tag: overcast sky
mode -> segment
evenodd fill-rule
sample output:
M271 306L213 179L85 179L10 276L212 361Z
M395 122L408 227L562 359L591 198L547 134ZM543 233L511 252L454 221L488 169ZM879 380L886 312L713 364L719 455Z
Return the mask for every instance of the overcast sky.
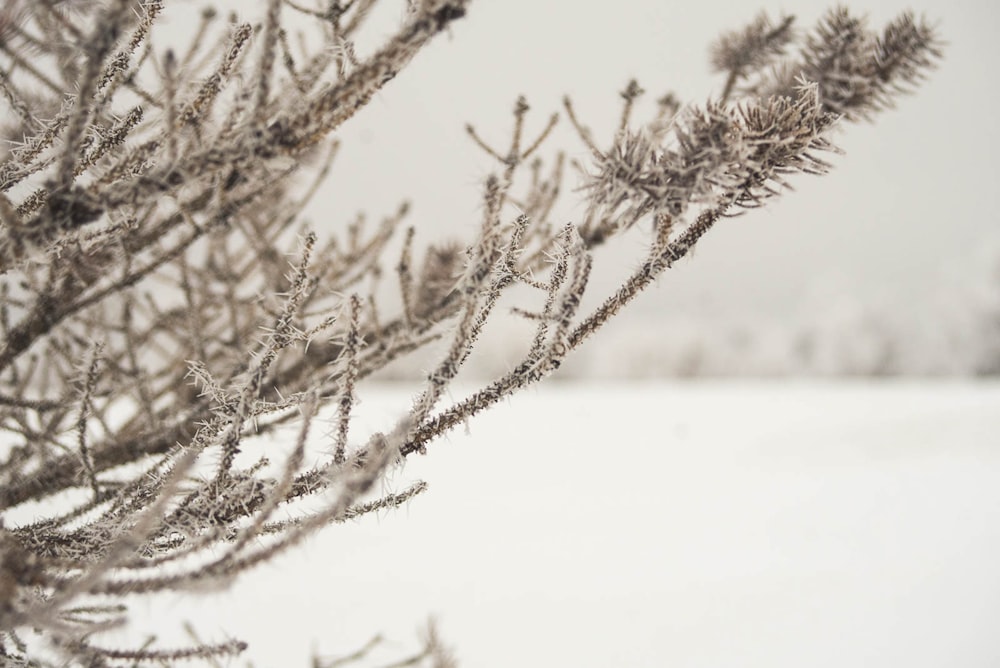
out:
M948 43L944 62L916 94L902 99L897 109L880 116L874 125L846 126L836 139L847 154L834 157L835 169L829 176L797 178L794 191L765 209L725 223L705 238L693 258L674 270L635 306L638 315L678 314L791 317L830 293L910 309L937 291L942 276L978 271L990 249L998 249L997 210L993 202L998 181L996 91L991 72L1000 58L995 32L1000 23L998 4L984 0L929 1L918 5L896 0L849 3L879 27L907 6L936 22ZM467 16L426 50L343 130L344 149L320 201L309 212L318 228L341 227L359 208L376 217L406 198L414 202L412 219L426 242L447 235L470 239L478 223L481 180L497 167L466 138L462 126L471 121L489 140L506 141L514 99L524 93L536 111L528 126L539 128L566 93L573 97L580 115L599 139L609 140L619 109L617 92L634 76L649 92L649 102L666 90L689 102L703 102L721 89L722 80L708 70L707 48L721 30L740 27L760 11L796 14L800 28L812 25L831 4L817 0L772 1L706 0L695 2L623 0L612 5L571 0L475 0ZM641 251L638 238L598 259L598 286L610 290L615 276L631 269ZM384 3L373 37L389 33L402 17L404 3ZM584 160L588 156L564 124L548 146ZM580 214L569 188L559 214L570 221ZM192 22L171 17L169 32L182 36ZM254 2L233 3L251 18ZM193 14L200 4L186 3L173 7Z
M897 109L879 117L874 125L846 126L837 139L847 154L835 158L836 170L825 178L797 178L795 191L766 209L729 222L706 238L692 261L672 273L638 307L648 314L678 309L786 314L817 293L844 290L900 301L920 300L945 272L958 271L998 237L996 208L992 201L998 179L996 105L998 92L990 74L1000 57L995 32L1000 23L996 3L972 0L911 4L884 0L849 5L868 14L877 27L908 6L937 22L948 43L945 61L916 95L902 99ZM467 238L477 221L479 182L494 166L467 141L461 127L472 121L485 136L505 140L513 100L523 92L537 111L534 122L539 127L567 92L598 137L609 138L619 109L617 93L633 76L654 96L671 89L685 101L702 102L722 87L707 66L707 47L721 29L740 27L760 10L795 13L801 26L810 26L830 3L811 0L783 2L624 0L613 5L565 0L482 0L472 3L469 14L385 90L353 125L359 139L347 152L331 183L329 203L335 224L339 203L391 207L393 198L410 197L415 201L414 221L430 235L456 230ZM550 144L585 159L584 150L565 131ZM616 270L626 271L634 262L623 249ZM569 219L579 210L566 205L564 215Z

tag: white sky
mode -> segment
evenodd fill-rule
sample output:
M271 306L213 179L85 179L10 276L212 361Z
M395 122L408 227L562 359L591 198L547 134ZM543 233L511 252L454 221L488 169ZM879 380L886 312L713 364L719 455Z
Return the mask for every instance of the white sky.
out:
M902 99L898 109L880 116L875 126L851 126L838 138L847 155L835 158L835 172L822 178L797 178L795 191L765 210L734 220L706 237L695 258L661 281L661 287L637 306L647 315L679 310L789 315L814 294L842 290L902 303L919 299L933 289L943 272L959 271L1000 238L992 195L998 179L998 130L991 118L999 100L991 73L1000 56L995 33L1000 24L997 4L983 0L911 3L868 2L873 26L879 26L908 5L939 23L948 44L945 61L916 95ZM609 137L619 110L617 92L635 75L652 98L669 89L686 101L703 102L722 82L709 74L706 47L722 29L739 27L761 10L796 13L802 28L813 23L830 3L810 0L783 2L623 0L612 5L568 0L481 0L472 4L469 14L384 90L343 135L349 142L330 184L325 224L337 224L356 207L387 210L401 197L414 199L414 221L430 239L439 234L470 236L478 219L479 182L494 166L464 137L463 124L471 121L485 136L504 141L515 96L524 93L538 113L532 119L539 128L566 92L574 98L579 113L599 137ZM618 274L631 268L638 241L602 265ZM585 153L567 130L549 145L585 159ZM577 211L568 192L563 213L570 220Z
M988 264L1000 264L1000 231L993 198L1000 175L998 124L993 119L1000 97L992 76L1000 55L995 33L1000 24L998 4L984 0L928 0L918 5L899 0L851 3L852 10L868 13L876 29L908 6L938 24L947 43L945 60L916 94L902 98L897 109L879 116L874 125L846 126L836 139L847 154L832 157L836 168L828 176L795 178L795 189L763 209L724 223L704 238L693 256L671 271L608 328L622 332L651 319L738 322L770 321L771 329L822 319L832 309L852 311L855 301L880 314L900 312L903 322L948 333L960 327L963 295L955 286L979 285L990 295ZM407 198L414 204L409 222L418 228L417 246L446 238L471 239L479 223L481 183L497 166L465 137L464 125L471 121L485 138L505 143L515 97L525 94L536 113L529 116L529 130L542 127L565 93L571 95L582 119L600 140L609 141L620 110L618 93L633 76L648 90L646 112L661 93L672 90L685 102L701 103L720 90L723 81L708 70L708 46L722 30L739 28L763 9L775 18L783 12L795 14L802 30L814 24L830 3L820 0L707 0L673 3L662 0L622 0L613 4L567 0L473 0L467 15L423 52L338 134L344 145L325 188L307 214L319 232L339 230L361 209L377 220ZM590 301L601 299L631 270L643 252L641 239L634 235L597 254ZM404 14L402 0L377 10L359 54L395 29ZM172 6L160 34L183 42L202 3L182 2ZM584 161L589 157L564 120L548 143L549 155L560 149ZM557 214L568 222L581 213L571 173ZM259 2L226 0L249 20L259 19Z

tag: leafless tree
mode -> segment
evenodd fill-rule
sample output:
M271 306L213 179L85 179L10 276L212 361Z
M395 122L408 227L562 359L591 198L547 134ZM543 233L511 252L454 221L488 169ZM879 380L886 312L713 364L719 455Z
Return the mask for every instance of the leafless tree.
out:
M210 658L241 651L245 644L114 648L102 643L102 632L125 623L133 596L222 585L333 523L404 503L424 490L422 482L391 494L376 494L386 471L513 393L543 379L727 217L769 203L797 173L824 173L832 127L872 117L921 80L941 54L936 30L907 13L876 32L845 9L834 9L810 30L798 31L791 17L760 18L715 43L710 62L725 78L722 94L703 105L682 105L670 94L660 98L656 117L636 121L633 106L643 92L636 81L626 85L621 120L602 143L566 99L563 111L592 158L574 166L545 143L559 116L533 117L524 98L515 101L511 137L499 147L469 127L471 139L496 160L496 172L482 184L482 219L476 239L421 241L403 204L372 225L363 217L323 240L301 224L301 213L338 154L334 134L402 71L419 51L470 11L471 0L409 0L405 20L368 55L353 47L377 0L261 0L255 24L207 10L193 17L195 38L181 50L152 47L164 0L10 0L0 7L0 70L5 146L0 154L0 648L4 665L112 665ZM351 431L358 384L394 361L429 350L439 353L407 413L368 440ZM521 360L462 399L445 401L445 394L510 288L521 286L514 316L534 323ZM604 242L638 225L649 240L635 270L591 312L580 312L594 256ZM571 225L554 224L551 212L571 166L582 177L585 214ZM329 406L336 424L317 457L305 455L318 410ZM432 632L412 664L447 665L452 661ZM313 29L301 38L286 30L291 17ZM277 428L292 425L298 436L278 443ZM382 298L389 282L398 299Z

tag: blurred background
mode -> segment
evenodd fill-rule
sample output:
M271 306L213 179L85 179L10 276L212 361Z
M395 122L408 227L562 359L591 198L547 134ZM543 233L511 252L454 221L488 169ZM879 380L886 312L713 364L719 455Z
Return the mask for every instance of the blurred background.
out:
M704 238L691 258L684 260L559 372L565 377L844 375L968 376L1000 373L1000 234L994 197L999 183L997 93L992 71L1000 56L995 34L1000 22L998 4L983 0L850 2L877 29L906 8L937 24L947 43L943 63L919 89L871 124L843 125L835 140L846 153L831 158L835 169L827 176L796 178L794 188L765 208L726 222ZM702 103L722 89L723 79L708 66L708 47L722 31L740 28L763 10L773 17L795 14L800 30L811 28L831 4L823 0L710 0L684 3L626 0L611 5L570 0L483 0L473 3L467 16L422 54L344 129L342 150L325 190L308 213L319 230L342 227L361 209L375 219L410 199L419 245L448 237L470 240L479 224L481 182L498 167L463 132L467 122L494 144L507 142L514 100L523 93L532 106L528 127L539 131L567 94L600 143L609 143L620 112L619 92L633 76L648 91L636 117L652 114L655 100L670 90L686 103ZM641 232L601 251L595 262L594 300L608 293L642 256ZM524 326L513 317L492 331L473 371L492 374L517 360L510 329ZM405 2L382 7L367 33L373 45L402 20ZM587 153L564 120L546 146L586 163ZM580 219L576 175L570 170L556 221ZM183 36L184 21L175 18L170 28ZM395 371L404 376L419 371L418 365Z

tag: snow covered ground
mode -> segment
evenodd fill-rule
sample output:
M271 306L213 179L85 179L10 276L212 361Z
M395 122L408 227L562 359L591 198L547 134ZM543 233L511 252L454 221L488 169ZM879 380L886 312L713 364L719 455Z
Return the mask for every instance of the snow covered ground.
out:
M918 667L1000 666L1000 383L829 383L700 382L661 384L548 384L484 415L395 474L393 488L423 478L431 488L400 511L336 527L240 581L236 591L188 601L158 600L152 624L163 633L175 617L193 620L207 640L236 634L252 644L238 665L306 667L311 652L327 657L351 653L377 632L388 638L382 657L401 657L416 646L415 629L431 614L464 667L552 666L597 667L617 666ZM389 387L366 393L357 424L384 429L409 403L409 394Z

